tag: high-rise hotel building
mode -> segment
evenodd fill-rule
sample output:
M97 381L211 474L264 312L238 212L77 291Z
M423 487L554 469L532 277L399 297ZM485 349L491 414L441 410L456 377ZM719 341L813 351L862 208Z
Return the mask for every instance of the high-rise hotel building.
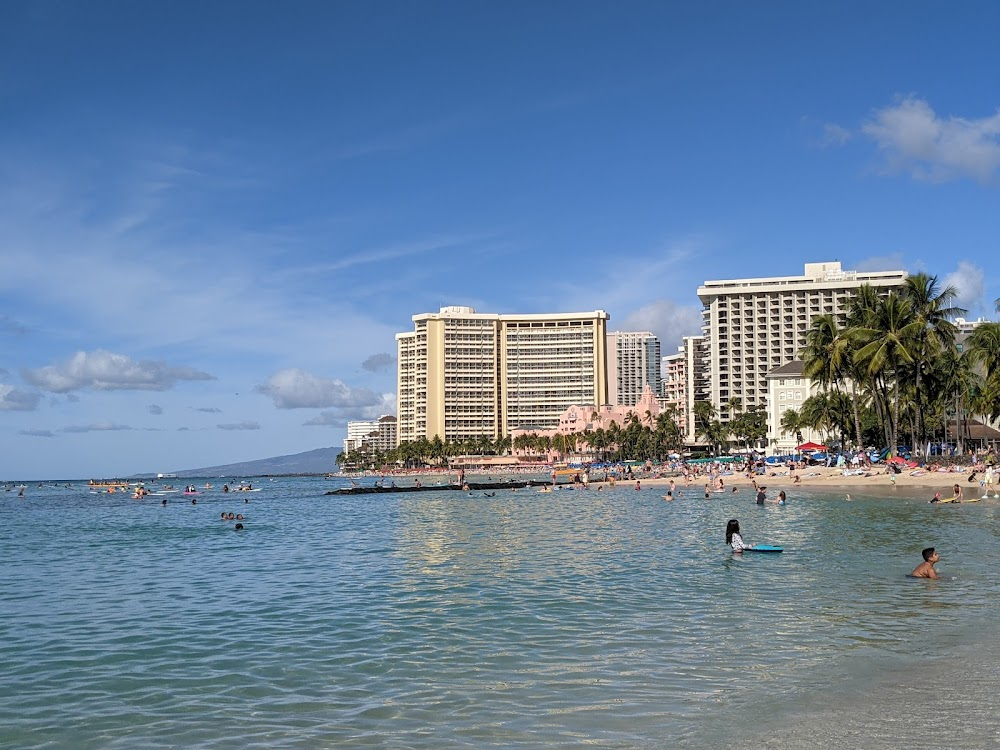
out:
M556 428L560 414L573 404L604 404L608 402L607 361L607 312L511 315L483 314L470 307L443 307L439 312L413 315L414 331L397 334L398 365L397 386L399 443L438 436L448 442L481 436L500 437L519 427Z
M650 332L612 332L608 335L608 381L610 393L610 405L635 406L639 401L647 385L658 395L661 391L661 371L660 340Z
M877 272L843 271L839 262L805 263L803 276L707 281L697 290L703 306L704 349L700 361L701 374L695 373L695 399L712 401L724 422L731 418L726 407L730 399L739 398L743 409L767 405L768 387L766 377L769 372L800 357L813 317L829 313L839 316L843 325L849 301L863 284L869 284L885 294L905 281L907 273L901 270Z

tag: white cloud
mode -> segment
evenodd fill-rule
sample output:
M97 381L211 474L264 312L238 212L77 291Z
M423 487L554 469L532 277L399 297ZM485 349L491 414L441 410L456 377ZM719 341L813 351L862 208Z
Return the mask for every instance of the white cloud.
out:
M17 389L11 386L0 384L0 411L34 411L36 408L40 399L40 394Z
M324 379L302 370L293 368L275 372L264 385L257 386L256 391L270 397L277 409L312 408L347 408L372 406L381 402L381 396L368 388L352 388L338 379Z
M957 306L972 310L978 310L982 309L985 297L985 273L983 269L969 261L960 261L956 270L946 276L942 282L942 286L954 286L959 294L956 301Z
M161 391L169 389L181 380L214 380L213 376L192 368L171 366L161 361L135 361L126 356L102 350L91 352L78 352L66 362L60 365L51 365L35 370L22 370L22 378L27 382L52 393L65 393L88 388L101 391L124 390L140 390Z
M261 429L259 424L255 421L244 421L239 423L219 424L216 427L221 430L232 431L236 431L257 430Z
M682 336L699 335L701 331L702 311L700 307L677 305L674 301L664 299L652 303L634 311L625 318L620 326L614 326L615 330L628 331L650 331L660 339L662 355L673 354L681 343Z
M891 172L907 171L916 179L938 182L968 177L987 183L1000 166L1000 110L990 117L971 120L957 117L940 118L926 101L910 96L897 99L896 103L876 111L871 119L862 126L862 132L874 140L885 154L887 170Z
M316 416L303 423L306 426L320 426L345 427L348 421L357 420L373 420L385 415L396 415L396 393L383 393L379 403L364 407L347 407L322 411Z

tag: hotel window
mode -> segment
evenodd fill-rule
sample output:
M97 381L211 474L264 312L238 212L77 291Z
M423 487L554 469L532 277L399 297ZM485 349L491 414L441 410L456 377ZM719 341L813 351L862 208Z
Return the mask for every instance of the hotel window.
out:
M795 400L801 400L802 395L801 392L796 392L795 395Z
M783 401L786 399L786 395L784 391L781 391L779 395L779 399Z

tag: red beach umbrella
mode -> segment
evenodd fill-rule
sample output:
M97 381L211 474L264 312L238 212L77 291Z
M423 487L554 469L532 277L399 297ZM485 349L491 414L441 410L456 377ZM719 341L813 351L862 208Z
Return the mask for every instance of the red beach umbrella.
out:
M800 445L795 449L798 451L813 451L826 450L826 446L812 442L808 442Z

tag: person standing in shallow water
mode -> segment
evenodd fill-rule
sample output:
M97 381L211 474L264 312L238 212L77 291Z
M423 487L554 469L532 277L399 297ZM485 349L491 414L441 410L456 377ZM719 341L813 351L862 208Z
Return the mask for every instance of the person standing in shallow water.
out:
M730 519L727 525L726 532L726 543L732 547L733 552L741 554L745 549L753 549L753 546L745 543L741 537L739 523L737 519Z

